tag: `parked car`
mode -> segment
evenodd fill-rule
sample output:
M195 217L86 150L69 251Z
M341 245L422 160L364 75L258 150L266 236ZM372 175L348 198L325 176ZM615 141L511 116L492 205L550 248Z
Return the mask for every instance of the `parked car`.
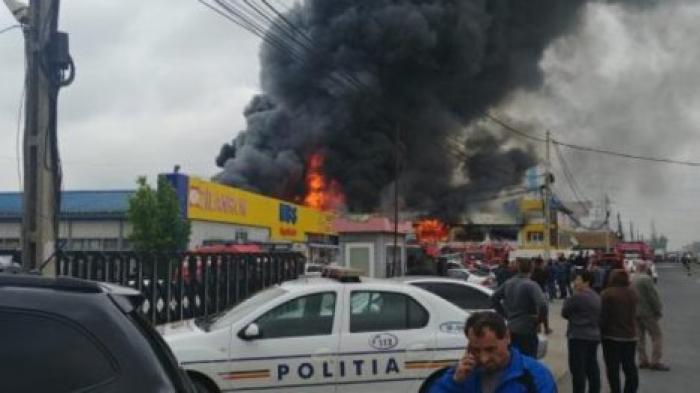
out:
M425 392L430 384L463 355L466 342L463 330L468 313L451 303L418 287L390 280L369 279L348 274L331 275L327 269L323 274L331 277L306 277L284 283L263 291L216 318L182 322L162 326L161 332L201 392L268 390L278 392L318 393L335 392L380 392L392 393Z
M485 286L472 283L459 279L442 277L426 276L422 277L416 276L411 277L400 277L395 280L419 287L435 294L470 313L480 311L494 311L493 304L491 297L493 293L492 289ZM542 358L546 355L548 347L548 340L546 335L538 335L539 341L537 358Z
M495 274L481 269L473 269L460 268L456 269L451 269L447 271L447 277L450 277L463 280L473 284L480 285L488 288L495 289L496 283Z
M48 278L2 269L6 271L0 274L0 379L3 392L51 392L55 393L84 392L106 393L129 392L171 392L196 393L195 389L185 372L178 365L172 352L156 331L136 311L144 299L140 293L132 289L69 278Z

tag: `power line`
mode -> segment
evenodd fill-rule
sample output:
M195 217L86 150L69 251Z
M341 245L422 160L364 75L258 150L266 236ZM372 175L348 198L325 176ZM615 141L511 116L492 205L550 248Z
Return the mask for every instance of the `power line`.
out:
M561 168L565 178L572 192L574 198L581 206L585 210L589 210L584 202L587 198L579 186L565 159L564 158L559 146L555 145L555 152L557 156L560 163Z
M552 140L553 144L576 150L612 156L629 159L660 163L679 165L694 167L700 167L700 162L685 161L663 158L637 155L609 150L577 145L563 142L556 140Z
M586 146L563 142L556 139L552 139L553 144L576 150L612 156L629 159L669 164L680 165L695 167L700 167L700 162L687 161L664 158L639 155L631 154L612 150L597 148ZM545 139L538 136L534 136L511 125L489 113L486 113L485 116L501 126L505 129L523 137L535 141L545 143Z
M536 136L531 135L509 124L495 116L489 113L486 113L485 116L505 129L522 137L542 143L546 143L546 138L542 137Z

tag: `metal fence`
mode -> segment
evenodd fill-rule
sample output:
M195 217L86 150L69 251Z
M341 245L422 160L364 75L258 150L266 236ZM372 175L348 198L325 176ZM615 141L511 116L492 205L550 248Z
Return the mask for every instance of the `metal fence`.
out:
M146 299L141 308L142 314L155 325L191 318L204 317L218 313L243 300L260 290L297 277L303 273L305 260L301 254L292 252L281 252L253 254L146 253L128 252L60 252L56 261L56 275L113 283L138 289Z

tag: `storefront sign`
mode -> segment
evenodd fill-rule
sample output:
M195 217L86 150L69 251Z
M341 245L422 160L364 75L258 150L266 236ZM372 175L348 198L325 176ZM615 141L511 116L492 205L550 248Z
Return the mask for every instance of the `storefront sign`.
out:
M218 222L266 228L270 229L271 240L278 241L306 241L306 234L333 235L331 222L332 218L329 214L313 209L297 205L238 189L190 177L187 198L187 215L188 219Z

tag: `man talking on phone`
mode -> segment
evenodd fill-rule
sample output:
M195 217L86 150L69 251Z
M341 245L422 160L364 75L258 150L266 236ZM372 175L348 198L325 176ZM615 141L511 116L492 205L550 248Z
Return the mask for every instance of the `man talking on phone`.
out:
M535 359L521 354L517 348L510 346L510 335L503 317L494 312L478 312L471 315L466 321L465 332L468 342L465 354L456 366L450 369L439 379L435 382L429 391L431 393L556 393L557 389L553 376L546 366Z

